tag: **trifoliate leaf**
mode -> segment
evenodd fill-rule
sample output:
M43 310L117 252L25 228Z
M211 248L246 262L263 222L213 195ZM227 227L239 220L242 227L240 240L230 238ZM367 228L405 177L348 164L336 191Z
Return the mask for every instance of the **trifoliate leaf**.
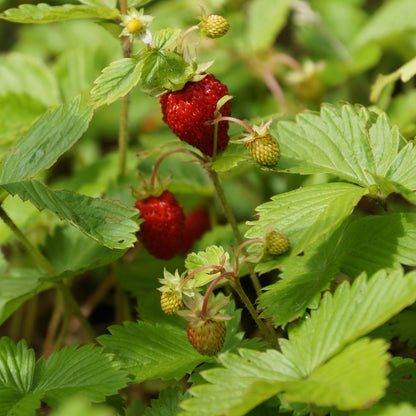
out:
M279 163L280 168L293 173L309 174L316 173L330 173L350 182L363 186L369 186L375 183L373 175L389 178L401 183L397 176L396 170L409 169L415 169L409 162L403 168L399 168L398 155L400 143L404 143L396 126L392 128L384 112L376 117L366 109L346 104L342 106L324 105L319 115L311 113L304 113L298 116L295 122L281 121L277 127L277 135L281 149L282 158ZM409 178L412 183L416 180L411 172L402 186L408 186Z
M363 195L367 193L366 189L345 183L326 183L328 184L313 185L272 197L272 200L261 205L256 208L260 218L256 221L248 222L252 227L246 233L246 238L264 238L267 229L271 226L287 235L290 242L290 248L289 252L257 265L256 270L260 272L265 272L277 267L284 262L298 254L315 241L335 227L345 218L349 215Z
M202 267L209 266L225 266L225 269L229 264L229 254L220 246L213 245L208 247L203 251L196 253L193 252L188 255L185 261L185 265L188 274ZM203 286L212 281L220 275L220 271L215 272L215 268L207 268L196 273L192 278L195 282L193 287L198 287Z
M289 340L281 340L282 353L272 349L264 353L241 349L238 355L229 353L220 355L219 359L223 367L206 371L201 374L208 383L191 387L190 392L194 397L183 402L183 416L210 415L242 416L259 404L282 391L286 400L300 401L325 406L330 405L340 409L359 409L377 400L382 396L387 385L387 344L381 340L358 339L415 300L416 272L405 275L398 271L388 275L382 271L368 280L363 275L350 286L346 281L338 288L333 296L329 294L325 297L317 311L313 311L310 317L289 328Z
M206 361L207 357L202 356L192 347L187 338L186 330L167 324L151 324L143 322L127 322L122 326L113 326L109 328L111 335L99 336L98 341L104 346L106 351L115 354L118 360L122 362L137 383L147 380L159 378L165 379L180 378L189 373L199 364Z
M311 317L304 320L301 325L291 327L289 341L282 340L281 346L284 354L295 363L299 371L305 375L310 373L347 344L366 334L389 319L416 300L416 271L404 275L402 270L397 270L388 274L382 270L367 280L365 273L355 280L351 286L348 282L342 283L337 289L334 295L326 292L318 309L311 312Z
M406 265L416 265L416 217L414 213L366 217L344 224L333 233L325 236L306 249L304 255L291 259L282 266L281 280L265 288L266 292L261 295L259 304L260 308L265 309L265 315L271 316L277 325L284 325L291 320L300 316L304 311L340 272L352 278L356 277L363 271L373 274L382 269L395 270L399 262Z
M0 410L1 414L25 416L33 415L40 404L40 399L52 406L59 405L68 395L81 395L91 401L103 401L106 396L116 393L127 384L127 373L120 369L120 365L112 361L113 356L103 353L102 349L89 345L77 349L75 346L56 351L46 360L43 356L35 365L35 355L33 349L28 349L24 340L15 345L10 339L3 337L0 341Z
M59 156L72 147L85 131L87 129L92 116L92 107L82 106L79 96L70 103L66 105L62 105L51 111L46 112L41 118L34 123L26 133L15 141L13 146L3 160L0 173L0 184L5 184L23 181L33 177L39 172L48 168L55 163Z
M311 373L306 380L286 383L284 398L291 402L305 402L312 403L322 406L334 406L341 410L350 410L360 408L364 405L375 401L382 397L387 386L388 363L390 356L386 352L389 346L382 340L371 341L367 338L363 338L347 347L334 357Z
M116 393L120 389L126 386L127 382L127 373L120 369L120 365L112 361L113 357L109 354L104 354L101 348L96 348L91 345L86 345L77 349L77 346L65 347L58 351L53 352L48 359L41 358L36 365L36 369L35 374L37 382L34 391L43 391L45 394L43 400L53 407L57 406L63 400L70 395L80 394L92 401L103 401L106 396Z
M45 3L40 3L36 5L28 4L23 4L16 8L9 9L0 14L0 18L9 21L17 23L47 23L71 19L93 18L114 20L119 14L118 9L99 8L82 5L77 5L67 4L60 6L51 6Z
M137 218L139 214L138 210L126 207L117 201L105 200L81 195L68 190L52 191L39 181L25 181L2 186L13 195L18 195L23 200L29 200L40 210L47 209L59 218L64 219L90 237L102 244L110 248L116 248L123 249L132 246L136 240L135 234L139 229Z
M295 380L300 376L296 368L278 351L272 350L262 353L256 351L241 349L239 355L228 353L220 355L219 359L224 368L219 368L206 371L201 374L209 383L191 387L190 392L195 397L184 401L181 405L185 410L181 416L215 416L220 415L239 416L245 415L249 410L283 390L284 381Z
M91 91L90 96L91 104L97 107L106 104L110 104L129 93L137 84L141 75L141 61L136 58L123 58L123 59L113 62L110 65L103 69L102 73L94 82L94 86Z

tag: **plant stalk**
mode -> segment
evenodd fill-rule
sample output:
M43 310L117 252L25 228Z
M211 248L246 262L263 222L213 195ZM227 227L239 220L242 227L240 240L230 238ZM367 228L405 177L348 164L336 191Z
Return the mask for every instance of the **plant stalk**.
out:
M0 217L12 231L18 240L22 243L38 264L48 275L52 277L58 274L54 267L52 265L46 258L26 237L4 210L0 204ZM62 282L58 282L57 285L64 298L67 300L73 311L80 321L84 329L90 337L94 340L95 334L93 329L83 315L78 304L69 290Z
M238 225L226 199L225 195L216 172L209 168L207 168L208 173L213 183L227 219L230 224L233 231L235 237L239 245L243 244L243 239L238 229ZM247 266L249 271L250 277L257 294L258 296L261 292L261 286L257 276L252 267L250 263Z
M270 332L263 321L259 318L255 309L252 303L244 291L238 278L236 278L233 287L241 299L248 310L250 314L256 323L259 329L268 343L269 343L271 347L277 350L281 350L278 343L277 338L271 331Z
M121 98L121 106L119 126L118 147L119 153L118 176L121 177L125 175L126 171L127 148L128 138L128 116L130 100L129 99L129 93L127 95ZM127 36L122 39L122 47L123 57L126 58L130 57L132 48L132 44L129 37ZM127 0L120 0L120 14L127 14Z

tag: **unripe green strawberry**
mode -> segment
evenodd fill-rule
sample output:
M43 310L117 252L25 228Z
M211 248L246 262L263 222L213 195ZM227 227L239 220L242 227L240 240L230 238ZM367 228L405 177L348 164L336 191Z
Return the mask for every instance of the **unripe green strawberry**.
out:
M161 307L164 313L168 315L172 315L176 314L176 312L184 309L184 304L183 300L179 298L177 294L173 291L167 291L162 293L161 298Z
M285 234L281 232L276 230L272 230L266 234L265 241L265 248L267 252L273 255L280 255L288 251L290 246L290 243L288 238Z
M225 322L211 319L203 321L192 321L188 323L187 330L188 339L191 344L200 354L212 356L218 353L221 349L224 343L226 332L226 327Z
M263 166L275 166L278 162L280 158L280 147L278 142L271 134L266 134L266 135L258 137L247 143L247 147L253 159L258 163Z
M228 31L230 26L228 20L222 16L218 15L210 14L203 21L203 29L207 37L212 38L219 38L225 35Z

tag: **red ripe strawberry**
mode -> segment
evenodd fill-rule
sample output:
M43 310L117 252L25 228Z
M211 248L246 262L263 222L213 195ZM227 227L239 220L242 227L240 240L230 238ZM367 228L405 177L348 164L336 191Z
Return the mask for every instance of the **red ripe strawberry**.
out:
M182 207L170 192L165 190L159 197L151 196L145 199L137 200L135 206L141 211L141 216L144 220L138 233L138 237L143 244L152 255L158 258L167 260L175 256L179 251L182 245L185 218Z
M214 125L206 123L213 120L218 100L228 94L227 87L219 81L210 73L198 82L187 82L182 90L165 93L160 97L163 119L177 136L182 140L197 148L204 154L209 156L213 156L214 140ZM227 147L229 139L228 132L228 121L223 121L218 124L217 151L222 151ZM229 100L221 107L220 111L223 116L230 116L231 112L231 102Z
M211 228L210 219L209 214L206 209L202 208L197 208L190 212L185 216L185 221L183 241L182 248L182 252L185 253L189 252L195 242L207 231Z

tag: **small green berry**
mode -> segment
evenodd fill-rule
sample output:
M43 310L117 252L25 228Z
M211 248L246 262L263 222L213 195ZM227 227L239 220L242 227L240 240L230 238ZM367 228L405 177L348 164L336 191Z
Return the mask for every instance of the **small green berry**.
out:
M271 134L266 134L266 135L254 138L252 141L248 142L247 147L253 159L258 163L263 166L275 166L278 162L280 158L280 147L278 142Z
M285 234L277 230L273 230L266 234L265 241L265 248L267 252L273 255L280 255L288 251L290 246L290 243L288 238Z
M230 26L228 20L222 16L210 14L211 15L207 16L203 22L204 26L204 31L207 37L212 38L218 38L224 36L228 31Z

